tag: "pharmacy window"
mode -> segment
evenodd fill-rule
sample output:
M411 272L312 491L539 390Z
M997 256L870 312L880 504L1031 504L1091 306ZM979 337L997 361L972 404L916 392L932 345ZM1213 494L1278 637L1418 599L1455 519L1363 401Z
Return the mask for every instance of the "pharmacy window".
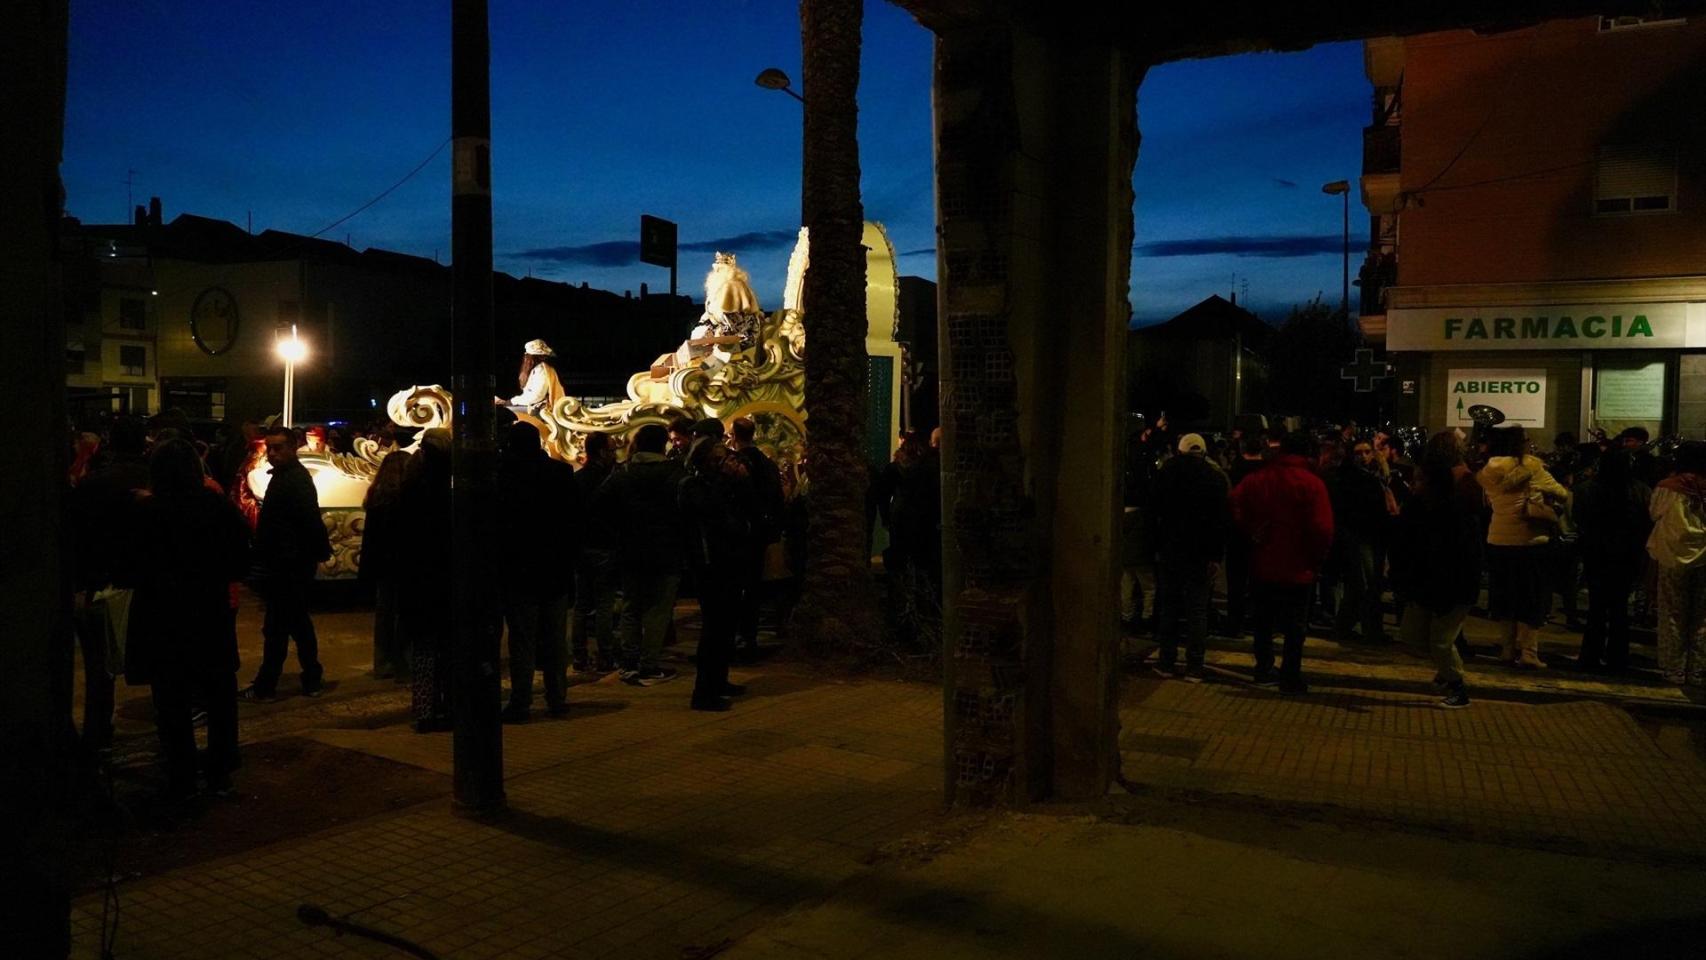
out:
M1600 353L1596 358L1594 374L1593 405L1594 425L1612 437L1629 427L1640 426L1656 437L1664 433L1669 373L1666 360L1647 354L1636 356L1606 356Z

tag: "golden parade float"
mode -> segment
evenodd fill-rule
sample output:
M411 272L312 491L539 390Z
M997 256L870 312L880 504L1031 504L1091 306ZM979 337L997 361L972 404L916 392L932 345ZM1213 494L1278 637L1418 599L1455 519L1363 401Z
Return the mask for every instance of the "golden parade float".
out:
M790 259L780 309L765 313L734 253L717 252L705 281L705 309L685 340L628 379L625 400L595 405L565 392L553 368L545 366L539 395L511 398L530 402L506 405L519 418L537 425L547 454L573 465L583 456L587 435L607 433L621 458L633 433L648 423L665 424L679 418L752 418L758 427L758 442L782 466L798 465L803 452L807 425L804 360L808 342L803 280L810 261L807 230L802 227ZM448 390L437 384L412 386L396 392L387 403L387 415L397 426L415 431L412 442L398 449L359 437L350 453L334 453L311 440L298 454L314 480L334 553L318 572L322 579L353 579L359 568L366 492L384 458L395 449L417 450L426 429L453 428L453 398ZM898 281L892 244L881 224L865 222L863 240L866 253L867 372L872 430L883 430L891 453L900 431L902 347L898 342ZM268 470L263 457L247 473L247 492L256 501L264 499ZM527 352L550 350L542 341L531 341Z

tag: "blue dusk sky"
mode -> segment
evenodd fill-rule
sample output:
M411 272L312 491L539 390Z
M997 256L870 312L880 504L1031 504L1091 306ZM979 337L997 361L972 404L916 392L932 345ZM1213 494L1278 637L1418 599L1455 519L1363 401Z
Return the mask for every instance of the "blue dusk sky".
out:
M777 306L799 213L800 104L752 83L759 70L773 65L800 79L797 6L785 0L608 3L493 0L491 8L495 260L499 269L621 291L667 288L667 271L634 260L641 212L680 223L682 289L695 292L716 248L737 252L766 308ZM443 144L449 133L449 3L390 0L223 3L210 0L85 0L73 5L64 175L69 213L91 223L128 219L125 178L133 171L135 203L161 195L167 220L185 212L298 233L317 232L393 185ZM1356 175L1369 98L1357 44L1340 44L1289 55L1256 55L1166 65L1151 71L1138 95L1143 146L1135 178L1138 220L1132 295L1137 323L1162 320L1246 277L1250 301L1270 322L1318 292L1338 297L1340 205L1319 192L1321 182ZM904 273L934 278L929 33L888 2L867 4L859 115L865 214L888 227ZM393 192L325 237L449 260L448 149ZM1367 223L1353 208L1353 245Z

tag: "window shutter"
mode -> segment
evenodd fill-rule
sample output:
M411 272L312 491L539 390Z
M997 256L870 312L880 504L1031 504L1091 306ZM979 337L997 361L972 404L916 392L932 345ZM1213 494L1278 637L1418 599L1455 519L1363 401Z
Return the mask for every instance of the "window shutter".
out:
M1647 146L1606 146L1599 151L1595 183L1596 210L1601 213L1671 210L1675 208L1677 169L1677 156L1674 148Z

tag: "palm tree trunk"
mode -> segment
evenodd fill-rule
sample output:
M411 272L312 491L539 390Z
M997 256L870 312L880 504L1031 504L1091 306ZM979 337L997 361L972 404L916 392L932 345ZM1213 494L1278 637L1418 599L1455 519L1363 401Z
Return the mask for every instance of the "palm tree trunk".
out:
M865 496L868 470L864 459L866 372L865 254L861 244L863 221L858 154L856 94L860 67L862 0L801 0L804 115L802 212L811 247L804 293L807 326L806 397L811 511L804 593L794 615L794 635L810 648L829 653L855 650L875 643L881 633L867 565Z

